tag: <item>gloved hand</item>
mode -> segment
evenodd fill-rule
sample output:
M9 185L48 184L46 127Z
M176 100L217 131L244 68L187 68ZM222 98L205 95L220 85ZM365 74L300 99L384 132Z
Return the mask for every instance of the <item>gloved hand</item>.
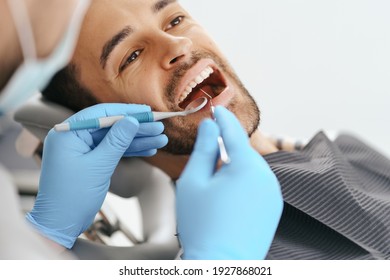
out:
M216 107L215 115L231 161L216 171L216 165L218 154L217 138L220 133L217 124L210 120L206 120L200 125L194 150L182 175L177 182L176 197L176 202L178 237L184 252L182 256L183 259L263 259L266 255L274 236L283 208L283 202L280 187L277 179L264 159L250 146L248 138L238 121L233 114L223 107Z
M110 129L100 130L85 130L65 132L55 132L52 128L45 139L41 174L38 194L34 207L31 212L27 214L27 220L44 235L67 248L71 248L77 237L91 225L95 216L101 207L109 188L111 177L119 161L123 155L152 155L160 148L167 144L167 137L162 134L164 128L162 122L139 124L137 120L131 117L126 117L113 125ZM150 111L150 107L142 105L124 104L100 104L81 111L68 119L70 121Z

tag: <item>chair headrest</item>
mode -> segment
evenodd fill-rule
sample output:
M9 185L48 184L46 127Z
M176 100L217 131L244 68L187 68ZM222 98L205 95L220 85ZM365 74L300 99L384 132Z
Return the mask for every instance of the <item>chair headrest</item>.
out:
M30 99L21 107L16 111L14 115L14 119L31 132L35 136L43 142L48 132L55 124L60 123L66 119L74 113L73 111L63 106L54 103L47 100L39 94L36 94Z

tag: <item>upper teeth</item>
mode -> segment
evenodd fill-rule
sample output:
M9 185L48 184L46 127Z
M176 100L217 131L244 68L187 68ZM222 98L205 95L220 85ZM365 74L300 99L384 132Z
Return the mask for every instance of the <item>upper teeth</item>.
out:
M179 98L179 103L181 103L192 91L196 86L200 84L206 79L214 72L212 68L209 66L208 66L197 76L190 82L188 84Z

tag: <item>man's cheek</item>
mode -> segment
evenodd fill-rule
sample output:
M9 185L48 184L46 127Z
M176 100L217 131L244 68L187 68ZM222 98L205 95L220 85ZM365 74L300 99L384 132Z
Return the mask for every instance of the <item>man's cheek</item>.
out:
M192 40L194 44L195 49L199 48L212 53L218 56L223 59L225 59L225 58L216 43L207 33L208 32L202 31L204 32L199 32L194 36Z

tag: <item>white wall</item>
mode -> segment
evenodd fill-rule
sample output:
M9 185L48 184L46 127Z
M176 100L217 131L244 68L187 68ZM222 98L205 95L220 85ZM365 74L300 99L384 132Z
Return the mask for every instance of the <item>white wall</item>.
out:
M390 0L295 0L255 0L228 1L220 0L181 0L182 5L207 29L218 43L245 84L258 102L263 112L262 130L269 133L281 135L288 135L298 138L309 138L320 129L352 132L390 157L390 109Z

